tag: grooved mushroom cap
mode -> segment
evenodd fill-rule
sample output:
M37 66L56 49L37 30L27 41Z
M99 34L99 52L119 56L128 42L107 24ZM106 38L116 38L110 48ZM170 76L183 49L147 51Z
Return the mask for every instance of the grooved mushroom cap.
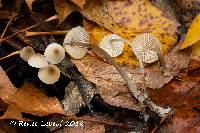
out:
M111 34L106 36L105 36L100 43L100 48L101 48L105 51L112 57L116 57L120 55L123 51L124 46L124 42L119 40L123 39L119 36L115 34ZM117 41L113 41L112 43L110 42L114 39L117 39Z
M32 55L33 56L35 53L35 52L33 48L29 46L25 47L20 51L20 56L24 61L28 62L28 61Z
M86 47L78 46L73 46L73 42L89 43L89 40L88 35L84 28L80 27L82 26L78 26L76 27L71 29L66 35L64 41L64 45L63 45L65 50L69 55L75 59L80 59L85 56L86 52L87 54L87 49Z
M160 47L161 45L159 40L153 35L149 33L146 33L139 35L135 38L131 44L132 44L131 46L133 50L136 55L137 58L142 60L143 62L148 63L152 63L158 60L159 59L157 53L156 54L156 49L160 49Z
M65 52L64 48L60 45L56 43L52 43L48 45L44 53L45 59L52 64L57 64L61 62L63 60L65 56Z
M33 57L32 55L28 61L28 64L33 67L38 68L42 68L48 66L48 62L47 62L42 54L36 53L38 54L34 54Z
M40 69L38 73L38 76L41 81L47 84L52 84L58 81L60 76L60 72L59 68L55 65L48 65L47 67L41 68Z

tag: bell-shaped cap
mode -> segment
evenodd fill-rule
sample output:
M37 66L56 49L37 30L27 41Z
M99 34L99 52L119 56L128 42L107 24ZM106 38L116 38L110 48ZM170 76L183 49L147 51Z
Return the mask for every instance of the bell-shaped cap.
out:
M45 59L52 64L57 64L61 62L63 60L65 56L65 52L64 48L60 45L56 43L52 43L48 45L44 53Z

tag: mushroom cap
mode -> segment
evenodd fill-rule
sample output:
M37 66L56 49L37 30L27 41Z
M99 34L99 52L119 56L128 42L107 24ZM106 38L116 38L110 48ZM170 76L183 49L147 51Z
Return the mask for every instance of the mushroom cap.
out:
M45 58L42 54L37 53L30 57L29 61L28 59L28 64L33 67L38 68L42 68L48 66L48 63Z
M20 51L20 56L24 61L28 62L28 61L32 55L33 56L35 53L35 52L33 48L29 46L25 47Z
M75 59L80 59L86 55L87 51L88 51L86 47L78 46L73 46L73 42L89 43L89 40L88 35L84 28L80 27L82 26L78 26L76 27L71 29L66 35L64 41L64 45L63 45L65 50L69 55Z
M44 53L45 59L52 64L57 64L61 62L63 60L65 56L65 52L64 48L60 45L56 43L52 43L48 45Z
M105 36L100 43L100 48L101 48L105 51L112 57L116 57L120 55L123 51L124 46L124 42L122 40L121 42L122 38L119 36L115 34L111 34L106 36ZM120 40L119 41L117 41L113 41L112 43L110 42L114 39L118 39L117 40L119 39Z
M85 43L89 43L89 40L88 35L84 28L80 26L78 26L76 27L71 29L66 35L64 40L64 44L68 44L72 42L78 42Z
M47 84L52 84L58 81L60 76L60 69L55 65L48 65L47 67L41 68L39 69L38 76L41 81Z
M75 59L79 59L83 58L86 54L88 50L87 49L86 47L77 46L65 45L64 44L64 48L67 53L73 58Z
M153 35L149 33L144 33L140 35L139 35L132 41L131 46L133 50L136 55L137 58L142 60L143 62L147 63L151 63L157 61L159 59L157 53L156 54L156 49L160 49L161 45L160 41Z

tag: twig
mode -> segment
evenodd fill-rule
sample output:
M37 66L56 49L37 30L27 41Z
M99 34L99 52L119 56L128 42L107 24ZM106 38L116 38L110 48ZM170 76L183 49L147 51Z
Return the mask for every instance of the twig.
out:
M16 35L26 31L33 28L42 24L59 18L57 17L59 16L55 15L47 19L46 20L31 26L27 28L17 32L7 37L0 40L0 44L1 43L10 38Z
M13 56L16 55L20 54L20 51L17 51L13 52L8 55L1 58L0 57L0 61L1 61L8 58Z
M12 16L11 18L7 24L2 34L1 35L0 39L4 39L3 38L10 24L16 16L17 15ZM1 45L1 44L0 43L0 45Z
M63 31L57 31L43 32L32 32L26 31L25 33L25 37L37 36L42 35L54 35L65 34L69 31L67 30Z

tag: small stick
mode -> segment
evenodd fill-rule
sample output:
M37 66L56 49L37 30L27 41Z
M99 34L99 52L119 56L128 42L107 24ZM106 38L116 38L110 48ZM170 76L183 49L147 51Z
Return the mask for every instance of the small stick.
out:
M13 34L5 38L1 39L0 38L0 43L1 43L10 38L16 35L26 31L33 28L42 24L59 18L57 17L59 16L55 15L47 19L46 20L36 24L24 29Z
M25 33L25 37L35 36L44 35L54 35L65 34L69 31L67 30L63 31L57 31L43 32L34 32L26 31Z
M1 58L0 57L0 61L1 61L8 58L13 56L16 55L20 54L20 51L17 51L13 52L8 55Z
M12 22L16 15L14 15L14 17L13 15L7 24L2 34L1 35L0 39L3 39L4 36L11 22Z

